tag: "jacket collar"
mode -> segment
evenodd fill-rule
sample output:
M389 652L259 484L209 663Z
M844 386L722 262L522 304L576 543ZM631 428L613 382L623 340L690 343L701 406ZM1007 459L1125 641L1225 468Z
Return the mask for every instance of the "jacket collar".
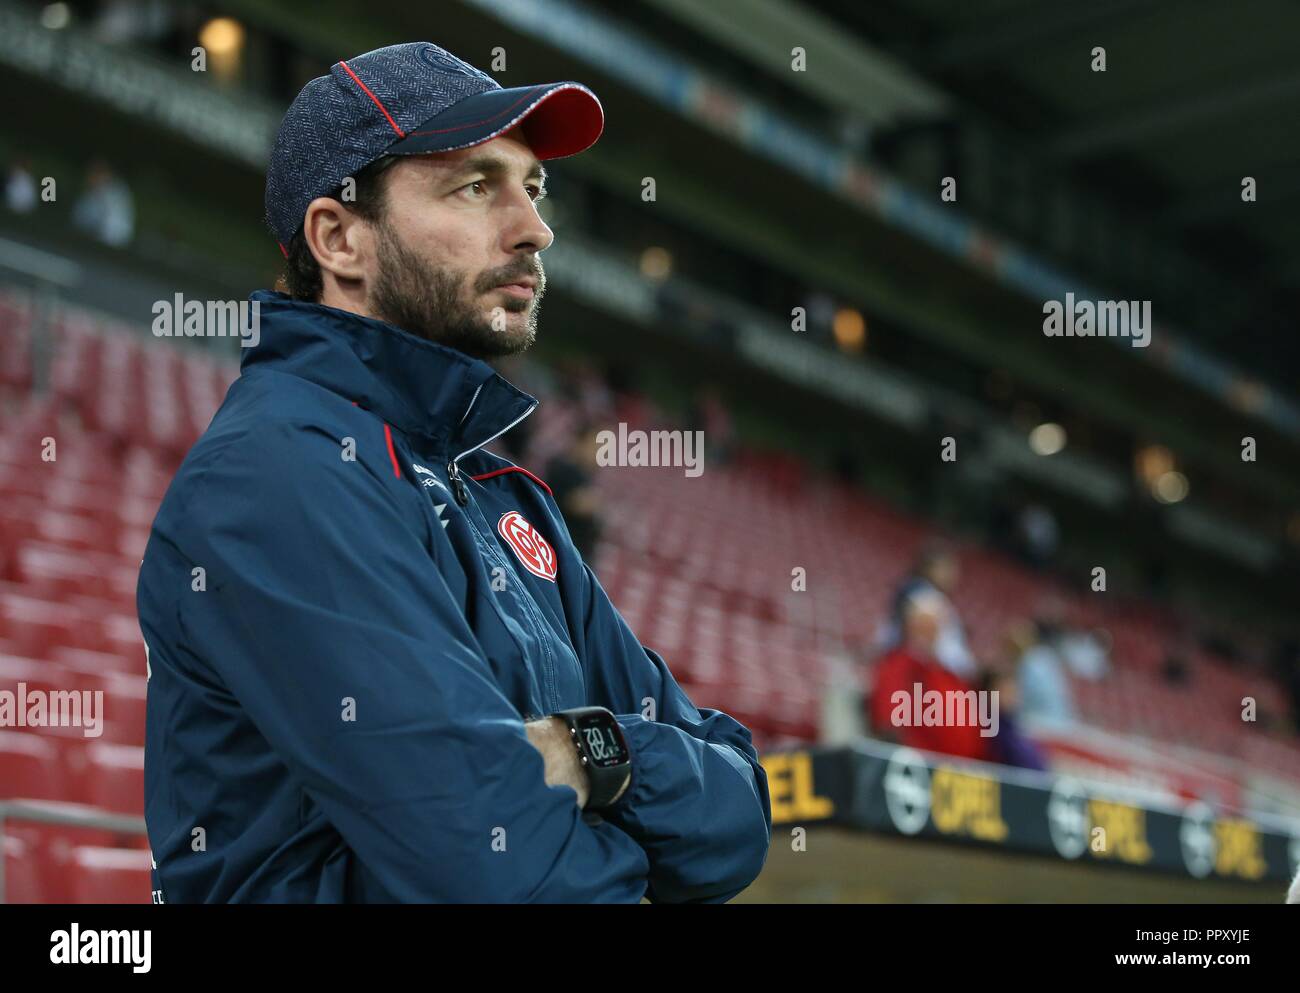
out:
M433 444L435 453L458 459L487 444L533 412L539 401L510 384L486 363L456 350L421 339L388 323L318 304L297 301L280 292L256 291L249 298L260 307L260 341L243 352L241 373L260 366L298 376L353 401L412 437Z

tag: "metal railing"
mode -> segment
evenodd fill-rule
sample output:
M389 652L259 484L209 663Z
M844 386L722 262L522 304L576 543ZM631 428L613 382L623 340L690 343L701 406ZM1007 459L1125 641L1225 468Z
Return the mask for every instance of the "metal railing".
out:
M11 820L106 830L121 834L147 835L144 817L112 813L89 807L72 804L27 800L0 800L0 904L7 903L4 849L7 822Z

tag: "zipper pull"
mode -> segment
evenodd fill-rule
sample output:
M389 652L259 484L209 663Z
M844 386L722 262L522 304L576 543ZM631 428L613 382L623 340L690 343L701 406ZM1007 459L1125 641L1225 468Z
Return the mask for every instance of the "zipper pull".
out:
M468 502L468 496L456 462L453 461L448 464L448 472L455 498L457 502L461 507L465 507Z

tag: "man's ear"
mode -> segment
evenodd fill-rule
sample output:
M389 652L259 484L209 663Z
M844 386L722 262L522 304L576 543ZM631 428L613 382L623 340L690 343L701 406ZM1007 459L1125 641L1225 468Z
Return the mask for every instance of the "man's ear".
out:
M365 223L336 199L320 196L309 204L304 219L303 236L309 249L322 270L322 276L329 272L343 285L362 281L366 275L371 243Z

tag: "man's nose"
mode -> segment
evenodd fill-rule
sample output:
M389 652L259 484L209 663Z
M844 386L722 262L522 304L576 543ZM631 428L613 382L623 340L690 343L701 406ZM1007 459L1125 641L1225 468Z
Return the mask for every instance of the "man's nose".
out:
M543 221L534 202L521 190L519 194L523 201L516 208L512 208L513 222L508 234L509 243L508 248L513 252L527 251L540 252L550 246L554 240L554 234L547 224Z

